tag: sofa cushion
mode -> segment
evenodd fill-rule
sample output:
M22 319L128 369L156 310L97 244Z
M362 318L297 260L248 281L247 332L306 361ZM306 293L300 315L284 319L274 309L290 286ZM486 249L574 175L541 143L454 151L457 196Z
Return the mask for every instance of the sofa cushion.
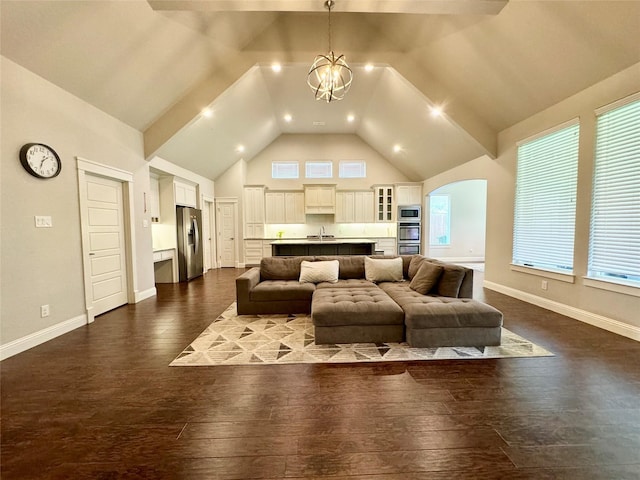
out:
M327 327L332 326L357 325L402 325L404 321L404 315L402 309L385 293L377 287L367 289L363 288L342 288L332 289L328 288L316 290L313 296L312 309L312 320L315 326Z
M319 261L337 260L339 263L339 279L364 279L365 277L364 256L316 256L314 260Z
M389 259L377 259L365 257L365 279L374 282L397 281L401 281L403 278L403 263L400 257Z
M418 270L413 277L410 283L410 288L421 294L425 295L428 293L437 285L443 271L445 267L426 261L422 261Z
M311 302L315 287L314 283L301 283L297 280L266 280L261 282L252 289L250 293L250 300L260 302L296 300L303 300Z
M331 260L329 261L312 261L314 262L304 261L301 262L301 270L299 280L300 283L316 283L325 282L336 283L338 280L339 268L339 264L338 260Z
M313 261L314 257L308 256L302 256L298 257L263 257L260 264L260 272L261 280L299 280L301 264L302 261Z
M420 267L425 257L421 255L414 255L411 259L409 265L407 275L408 280L412 280Z
M436 293L441 296L457 298L463 281L466 274L466 268L459 266L446 264L438 283Z
M340 279L335 283L326 282L318 283L316 286L317 289L330 288L378 288L374 283L364 279Z

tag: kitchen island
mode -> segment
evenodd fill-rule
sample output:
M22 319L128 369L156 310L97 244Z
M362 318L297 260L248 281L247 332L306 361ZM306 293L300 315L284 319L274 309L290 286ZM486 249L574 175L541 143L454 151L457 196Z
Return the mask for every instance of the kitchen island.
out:
M350 239L352 238L340 239L323 237L322 239L316 238L285 240L277 240L271 243L273 256L299 256L334 255L373 255L374 251L376 240L368 239Z

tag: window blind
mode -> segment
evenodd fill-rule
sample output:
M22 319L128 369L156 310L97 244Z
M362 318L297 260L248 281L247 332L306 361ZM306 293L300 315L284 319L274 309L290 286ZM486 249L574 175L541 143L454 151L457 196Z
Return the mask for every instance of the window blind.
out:
M305 164L305 178L332 178L333 176L332 171L333 161L306 161Z
M366 178L366 162L363 160L356 160L352 161L339 161L339 178Z
M593 188L589 258L589 276L602 279L621 280L625 283L630 282L640 286L640 101L634 101L598 116L597 123L595 161Z
M578 156L579 126L577 121L571 125L518 145L518 156L513 244L513 263L521 265L566 272L573 271L573 264Z

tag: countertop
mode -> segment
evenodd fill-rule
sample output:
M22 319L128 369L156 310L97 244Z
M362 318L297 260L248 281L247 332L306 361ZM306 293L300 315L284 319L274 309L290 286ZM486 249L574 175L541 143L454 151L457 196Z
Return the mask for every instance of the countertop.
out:
M293 245L300 244L304 245L313 244L363 244L367 243L369 244L373 244L377 243L376 240L370 239L344 238L326 238L322 240L318 239L302 239L280 240L271 241L271 245Z

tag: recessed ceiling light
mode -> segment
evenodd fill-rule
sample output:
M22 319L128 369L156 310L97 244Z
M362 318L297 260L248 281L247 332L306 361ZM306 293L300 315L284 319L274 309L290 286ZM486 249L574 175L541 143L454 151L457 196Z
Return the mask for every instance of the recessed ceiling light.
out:
M213 111L209 108L204 108L201 113L204 117L209 118L211 118L213 115Z
M393 150L395 153L399 153L402 149L401 145L397 144L393 146Z
M239 153L243 153L245 150L245 149L244 145L239 145L236 147L236 151Z
M436 117L442 116L443 112L442 107L438 106L432 106L431 109L431 116Z
M355 118L356 117L352 114L349 114L347 117L347 121L350 123L354 122Z
M287 122L287 123L292 121L292 116L289 114L285 114L283 118L284 118L285 122Z
M372 64L366 64L365 67L365 71L370 72L374 69L374 65Z
M280 64L278 63L273 63L271 66L272 70L275 72L280 72L282 68Z

